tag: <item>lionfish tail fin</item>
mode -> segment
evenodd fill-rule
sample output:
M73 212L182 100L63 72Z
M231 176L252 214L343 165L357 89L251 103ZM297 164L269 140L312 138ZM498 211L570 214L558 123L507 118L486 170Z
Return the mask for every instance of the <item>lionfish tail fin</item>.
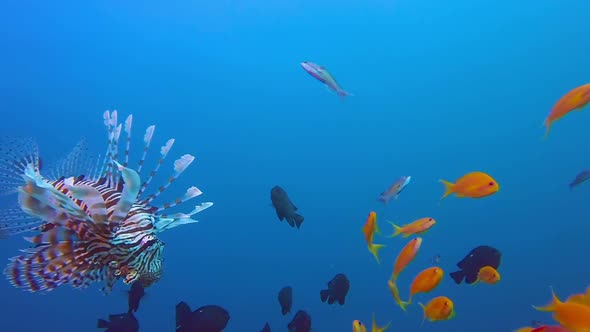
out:
M31 138L6 138L0 139L0 195L10 195L18 192L18 188L24 184L22 176L29 165L38 174L42 166L40 161L38 147L35 141Z

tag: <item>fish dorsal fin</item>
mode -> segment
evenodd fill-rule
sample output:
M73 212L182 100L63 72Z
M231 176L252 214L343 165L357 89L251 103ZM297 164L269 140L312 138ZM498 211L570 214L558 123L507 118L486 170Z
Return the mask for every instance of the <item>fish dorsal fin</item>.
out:
M115 223L123 221L124 220L136 199L140 188L140 178L137 172L129 168L125 167L118 163L119 162L114 161L118 169L121 173L124 183L120 198L116 205L112 215L109 221Z

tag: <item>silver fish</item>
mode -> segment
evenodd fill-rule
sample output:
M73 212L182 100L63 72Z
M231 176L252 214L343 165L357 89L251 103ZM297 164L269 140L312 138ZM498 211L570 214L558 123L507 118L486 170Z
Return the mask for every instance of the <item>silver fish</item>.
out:
M393 183L388 189L380 194L378 200L386 204L392 199L395 200L404 189L411 181L411 176L403 176L394 181Z
M585 170L581 172L575 177L575 178L569 185L570 189L572 189L577 186L589 179L590 179L590 172L589 170Z

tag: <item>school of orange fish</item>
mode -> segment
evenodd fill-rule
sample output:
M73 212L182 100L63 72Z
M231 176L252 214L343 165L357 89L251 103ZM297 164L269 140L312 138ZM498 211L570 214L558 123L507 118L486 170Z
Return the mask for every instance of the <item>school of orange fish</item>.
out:
M429 293L435 289L443 279L444 271L438 266L429 267L418 273L410 285L408 301L403 301L398 288L397 281L399 274L413 261L421 247L423 240L422 236L436 224L435 218L425 217L401 226L392 223L394 230L392 237L400 235L404 238L413 237L400 251L394 263L393 273L387 283L395 302L402 310L406 311L407 306L412 304L412 300L415 295L421 293ZM557 325L544 325L518 328L515 332L590 332L590 285L585 292L569 296L565 301L561 301L552 290L552 301L544 306L532 306L537 310L551 313ZM473 172L465 175L453 183L443 180L439 180L445 185L445 191L441 199L453 194L457 197L464 198L483 198L494 194L499 191L499 184L489 175L482 172ZM557 101L544 122L546 139L553 124L570 112L583 109L590 101L590 84L585 84L570 91ZM427 304L418 303L424 312L423 324L425 320L432 322L449 320L455 316L454 302L446 296L433 297ZM377 214L371 210L362 229L369 250L380 265L379 250L385 246L373 242L375 234L381 234L377 221ZM499 272L491 266L485 266L480 269L476 281L491 285L500 281L501 277ZM389 197L396 197L407 183L409 179L402 183L395 183L379 200L386 202ZM354 320L352 324L352 332L367 332L367 327L359 320ZM371 332L385 332L391 325L378 326L373 314Z

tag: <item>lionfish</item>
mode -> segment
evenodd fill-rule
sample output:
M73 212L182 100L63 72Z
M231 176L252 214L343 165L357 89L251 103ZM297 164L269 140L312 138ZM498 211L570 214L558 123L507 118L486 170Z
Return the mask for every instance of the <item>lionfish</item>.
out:
M36 144L30 139L1 150L0 173L4 193L18 193L18 208L0 212L0 232L4 237L31 231L37 234L26 238L33 246L22 250L23 254L12 258L4 271L5 276L15 287L34 292L48 292L63 284L69 284L79 289L88 287L91 283L104 281L102 292L109 294L117 280L122 279L127 285L138 280L145 288L156 282L162 277L164 243L157 237L158 233L180 225L198 222L190 217L214 205L210 201L199 204L189 213L164 214L167 210L202 194L197 187L190 187L183 196L171 202L156 206L151 203L169 187L194 160L193 155L185 154L174 162L174 173L165 184L152 194L145 194L145 190L153 179L174 143L175 139L169 139L160 149L161 155L154 169L144 183L139 176L154 134L155 126L149 126L145 132L143 153L136 170L128 167L131 138L132 115L128 116L124 124L117 123L117 111L106 111L103 116L108 135L108 146L102 163L88 161L84 154L85 146L81 140L72 152L55 167L54 176L44 177L41 173L41 161ZM127 136L123 164L119 162L118 146L122 128ZM85 167L86 175L75 173Z

